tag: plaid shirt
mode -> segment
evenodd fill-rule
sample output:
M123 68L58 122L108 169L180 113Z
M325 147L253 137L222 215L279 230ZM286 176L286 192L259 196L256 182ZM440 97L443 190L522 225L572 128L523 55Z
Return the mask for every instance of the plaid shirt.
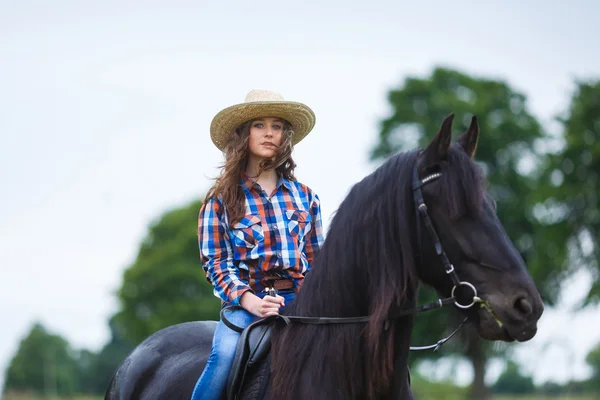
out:
M299 289L307 272L311 269L315 254L323 243L323 238L320 204L318 196L309 188L303 184L280 177L273 195L269 198L259 185L251 180L246 174L242 174L241 183L245 196L246 215L230 229L224 206L220 199L213 198L203 204L199 214L198 229L200 254L207 280L215 287L214 294L223 301L238 306L242 294L249 290L256 292L263 291L269 279L289 279L293 282L295 292Z

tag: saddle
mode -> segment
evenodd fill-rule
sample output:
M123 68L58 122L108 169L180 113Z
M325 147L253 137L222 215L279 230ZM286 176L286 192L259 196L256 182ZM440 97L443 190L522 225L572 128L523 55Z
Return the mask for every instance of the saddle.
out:
M262 400L270 396L269 384L271 376L270 371L270 361L271 339L272 332L277 322L290 323L289 317L278 315L274 315L254 322L244 329L233 325L222 315L223 321L231 328L241 333L236 348L234 359L228 379L225 400ZM410 371L407 366L408 383L409 387L411 383Z
M275 315L254 322L243 330L237 344L235 355L233 363L228 380L226 400L235 400L239 399L244 389L247 389L248 379L254 376L269 354L271 347L271 332L279 316ZM270 373L269 368L262 368L260 379L252 386L252 391L258 393L252 393L251 398L262 399L267 388L267 383L270 377Z

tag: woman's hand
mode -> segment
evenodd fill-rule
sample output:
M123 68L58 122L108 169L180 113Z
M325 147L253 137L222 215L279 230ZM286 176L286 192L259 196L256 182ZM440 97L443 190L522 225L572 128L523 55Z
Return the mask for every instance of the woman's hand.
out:
M267 295L262 299L247 290L242 296L240 300L240 305L249 312L261 318L279 314L280 307L284 306L284 298L278 295L274 296Z

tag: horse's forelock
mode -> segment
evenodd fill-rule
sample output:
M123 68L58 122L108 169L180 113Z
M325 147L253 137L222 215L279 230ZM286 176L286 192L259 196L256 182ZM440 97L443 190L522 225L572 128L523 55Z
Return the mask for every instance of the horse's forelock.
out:
M482 209L486 186L486 182L482 168L459 147L456 144L449 149L447 162L450 168L446 168L440 179L441 185L439 196L443 208L448 210L450 218L454 220L466 215L477 215Z

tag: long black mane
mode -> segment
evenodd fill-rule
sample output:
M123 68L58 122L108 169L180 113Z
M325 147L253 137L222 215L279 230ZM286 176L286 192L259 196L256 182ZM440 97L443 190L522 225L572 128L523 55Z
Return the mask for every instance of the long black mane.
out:
M332 219L326 240L296 300L288 309L289 314L298 313L314 316L346 316L376 314L391 305L381 305L380 289L384 288L404 299L407 286L411 279L413 270L405 267L412 265L414 248L410 235L405 234L413 227L414 213L412 194L410 189L412 168L416 159L416 152L398 154L390 159L375 171L353 186ZM368 304L367 299L373 299L376 304Z
M318 388L319 398L357 398L376 397L389 390L391 376L396 356L394 346L397 330L394 326L384 332L384 322L391 311L414 302L417 283L415 271L415 245L413 236L415 219L411 189L411 173L418 154L414 151L399 154L389 159L375 171L353 186L333 217L325 242L316 259L315 263L295 301L285 313L292 315L346 317L372 315L370 324L353 324L332 326L296 325L278 335L273 344L273 382L274 398L281 399L291 398L297 395L299 386ZM311 382L298 382L304 370L311 370ZM406 338L407 344L410 339L410 321L406 321Z
M371 316L369 324L313 325L296 324L279 332L273 343L273 391L277 399L293 399L303 387L318 388L311 398L376 398L388 395L395 385L402 385L406 372L406 362L412 327L412 317L399 319L385 330L385 322L388 315L396 310L413 307L416 300L418 281L416 270L418 257L416 215L412 193L412 174L419 152L412 151L396 154L352 188L333 217L325 242L316 259L315 263L295 301L285 312L289 315L330 317ZM449 150L447 163L440 180L440 194L445 209L454 217L481 209L484 185L481 171L462 149L455 145Z

